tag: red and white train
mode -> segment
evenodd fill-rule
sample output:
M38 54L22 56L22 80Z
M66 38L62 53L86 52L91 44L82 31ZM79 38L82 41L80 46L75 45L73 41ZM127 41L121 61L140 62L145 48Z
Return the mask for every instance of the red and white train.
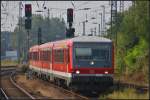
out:
M80 90L96 90L101 88L102 87L107 86L105 87L112 85L113 81L114 67L114 49L113 42L110 40L102 37L92 36L79 36L81 37L76 37L74 38L57 41L46 43L41 45L37 45L30 48L29 52L29 56L30 60L29 61L30 65L29 67L31 71L35 74L40 77L48 80L54 82L59 85L65 85L69 87L75 87L79 89Z

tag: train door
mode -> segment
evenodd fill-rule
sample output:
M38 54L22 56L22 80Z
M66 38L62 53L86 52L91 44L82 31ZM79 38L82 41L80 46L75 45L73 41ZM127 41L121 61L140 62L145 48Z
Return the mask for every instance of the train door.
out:
M69 68L68 69L69 65L69 48L66 48L65 51L65 71L68 72Z
M50 53L49 56L49 70L52 71L52 48L50 48L49 53ZM51 73L51 72L50 71L50 73Z

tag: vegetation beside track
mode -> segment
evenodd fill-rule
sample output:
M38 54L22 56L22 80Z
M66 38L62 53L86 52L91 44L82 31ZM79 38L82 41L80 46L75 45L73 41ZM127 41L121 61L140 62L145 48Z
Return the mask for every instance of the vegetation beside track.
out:
M138 93L135 89L131 89L127 88L126 89L120 90L116 90L111 93L110 93L106 95L100 95L99 99L149 99L149 93L148 92L146 93Z
M17 66L18 62L17 64L17 61L7 60L1 60L1 67L6 67Z
M110 29L108 30L109 36L107 37L112 37L112 39L114 42L115 44L116 39L114 32L117 32L117 46L115 45L115 50L116 48L117 52L115 52L115 72L117 77L115 78L126 79L123 81L131 81L135 83L141 83L148 84L149 77L148 72L149 74L149 67L148 69L149 63L149 29L150 25L149 23L150 19L149 14L149 1L135 1L135 4L130 7L129 8L129 9L121 13L119 11L117 14L118 21L117 24L112 26L112 31L113 33L109 33L111 32Z

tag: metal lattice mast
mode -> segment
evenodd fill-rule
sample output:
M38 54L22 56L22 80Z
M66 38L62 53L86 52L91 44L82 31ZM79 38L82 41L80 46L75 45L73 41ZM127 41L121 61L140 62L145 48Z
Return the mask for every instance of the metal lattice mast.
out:
M22 18L21 19L22 13L22 7L21 9L22 2L20 0L19 5L19 28L18 41L18 63L20 63L21 52L20 54L21 47L19 46L21 46L20 43L20 34L23 32L21 32Z
M105 33L105 27L106 29L105 24L105 6L104 5L100 6L103 8L103 14L102 12L103 16L103 26L102 24L103 27L102 34L104 37Z
M120 0L120 12L124 12L124 1L122 0Z
M117 34L116 30L115 32L112 32L112 26L117 24L117 1L111 1L111 34L117 36L116 34Z
M117 26L117 2L116 0L112 1L111 2L111 36L114 36L115 44L115 55L117 55L117 28L116 30L117 27L114 29L112 29L113 26ZM117 60L117 58L115 61L116 64Z

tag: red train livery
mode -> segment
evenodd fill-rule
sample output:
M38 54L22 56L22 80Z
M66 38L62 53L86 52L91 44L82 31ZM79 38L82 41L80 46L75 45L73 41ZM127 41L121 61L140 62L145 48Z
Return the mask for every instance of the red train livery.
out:
M113 83L114 63L114 49L113 42L110 40L102 37L92 36L79 36L81 37L76 37L74 38L57 41L46 43L41 45L37 45L30 48L29 52L29 56L30 60L29 59L30 64L29 68L34 74L40 77L48 80L54 82L59 85L65 85L69 87L73 87L82 90L95 90L100 89L100 88L105 86L109 86Z

